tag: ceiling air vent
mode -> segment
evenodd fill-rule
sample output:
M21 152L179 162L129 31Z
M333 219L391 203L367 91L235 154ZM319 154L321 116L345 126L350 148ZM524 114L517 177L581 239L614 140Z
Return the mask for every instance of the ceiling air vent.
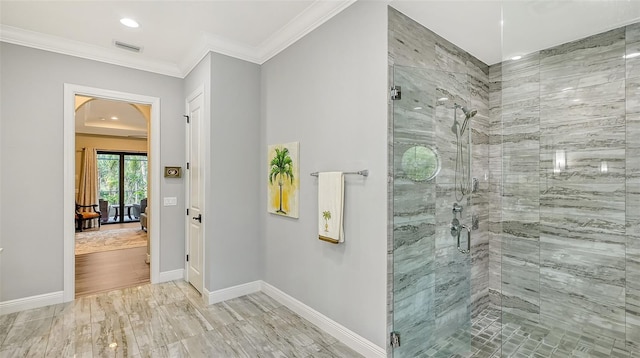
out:
M120 41L114 40L114 45L119 48L138 53L142 51L142 47L126 43Z

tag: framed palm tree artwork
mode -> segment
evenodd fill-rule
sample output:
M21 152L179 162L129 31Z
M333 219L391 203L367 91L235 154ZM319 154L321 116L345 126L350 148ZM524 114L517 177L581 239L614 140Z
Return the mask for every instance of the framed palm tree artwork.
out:
M268 212L275 214L294 218L298 218L299 214L299 142L291 142L291 143L268 145Z

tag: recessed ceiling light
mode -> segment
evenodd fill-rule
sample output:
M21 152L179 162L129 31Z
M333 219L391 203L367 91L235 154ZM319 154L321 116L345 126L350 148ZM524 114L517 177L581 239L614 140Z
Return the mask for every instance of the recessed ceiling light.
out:
M523 57L519 55L518 56L514 56L510 59L513 60L519 60Z
M103 117L102 117L99 119L103 121L106 119Z
M424 108L422 107L415 107L412 109L416 110L420 110Z
M123 18L119 21L124 25L131 28L138 28L139 26L139 25L135 20L128 18Z
M111 120L118 120L118 117L114 116L113 117L112 115Z
M624 56L625 60L626 59L634 58L640 56L640 52L635 52L637 53L632 53Z
M450 100L446 97L441 97L443 98L439 98L438 101L446 101Z

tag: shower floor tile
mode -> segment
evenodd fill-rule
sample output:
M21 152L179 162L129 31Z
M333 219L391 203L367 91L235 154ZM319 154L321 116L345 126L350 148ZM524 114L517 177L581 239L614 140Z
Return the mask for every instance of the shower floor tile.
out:
M634 352L626 348L625 342L608 338L558 329L550 330L530 322L514 322L502 323L500 310L493 308L487 308L478 314L471 322L471 338L463 332L453 335L427 352L425 357L450 358L537 358L610 357L631 358L640 357L640 352ZM470 347L467 351L462 353L454 347L466 347Z

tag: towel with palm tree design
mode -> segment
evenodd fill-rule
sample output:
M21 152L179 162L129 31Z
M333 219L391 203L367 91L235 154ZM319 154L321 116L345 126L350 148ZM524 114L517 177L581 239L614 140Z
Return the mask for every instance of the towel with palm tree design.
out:
M333 243L340 243L344 242L343 218L344 194L344 176L342 172L324 172L318 174L318 213L319 217L318 221L319 225L318 229L319 239L325 241Z

